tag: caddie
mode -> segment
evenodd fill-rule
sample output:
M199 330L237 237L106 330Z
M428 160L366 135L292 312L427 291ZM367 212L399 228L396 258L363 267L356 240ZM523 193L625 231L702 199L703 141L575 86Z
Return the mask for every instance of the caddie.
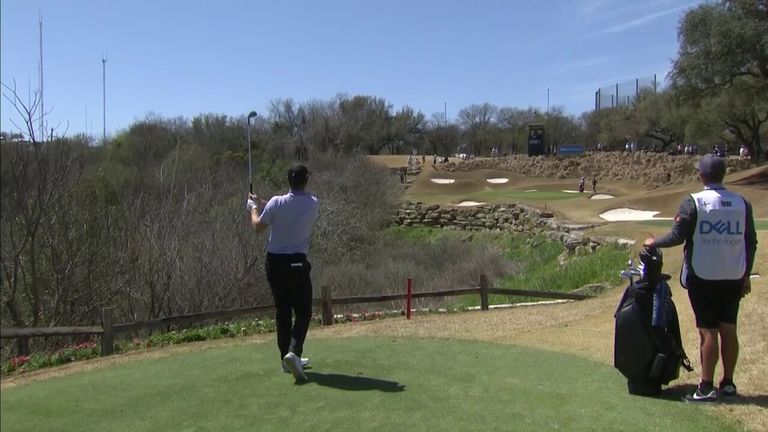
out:
M750 276L757 247L757 240L751 204L740 194L727 190L722 184L727 166L723 158L710 154L702 157L698 165L700 181L704 184L704 189L687 197L680 205L671 232L659 239L647 238L643 246L665 248L684 244L684 260L681 273L680 282L687 290L700 335L701 380L695 392L685 397L687 402L716 402L719 396L726 398L736 397L737 391L733 379L739 351L737 332L737 322L740 300L751 291ZM714 372L720 356L722 356L723 374L717 390L714 386Z

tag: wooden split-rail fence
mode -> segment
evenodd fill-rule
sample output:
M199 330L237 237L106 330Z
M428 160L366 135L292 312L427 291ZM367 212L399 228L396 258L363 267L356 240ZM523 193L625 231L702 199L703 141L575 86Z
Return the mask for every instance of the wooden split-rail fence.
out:
M190 327L196 324L212 320L223 320L270 311L274 309L274 305L259 306L220 311L209 311L127 323L114 324L113 308L102 308L101 326L24 328L0 328L0 339L26 339L34 337L78 336L82 335L101 335L101 355L106 356L113 353L115 334L172 327L178 329ZM584 300L592 296L582 294L529 290L494 288L488 286L488 281L486 275L480 275L479 287L411 293L411 298L430 298L477 294L480 296L481 310L485 311L489 309L488 294L574 300ZM334 316L333 305L343 305L395 301L407 299L408 293L389 294L372 296L360 296L332 298L330 286L322 286L320 299L313 299L313 304L321 308L322 325L332 325Z

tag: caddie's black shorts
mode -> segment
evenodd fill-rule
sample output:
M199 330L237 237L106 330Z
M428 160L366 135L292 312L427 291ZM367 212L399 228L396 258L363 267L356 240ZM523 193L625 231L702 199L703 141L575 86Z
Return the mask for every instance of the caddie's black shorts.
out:
M712 281L700 279L693 275L687 277L688 295L696 320L697 327L704 329L717 329L721 323L736 325L744 280L728 280Z

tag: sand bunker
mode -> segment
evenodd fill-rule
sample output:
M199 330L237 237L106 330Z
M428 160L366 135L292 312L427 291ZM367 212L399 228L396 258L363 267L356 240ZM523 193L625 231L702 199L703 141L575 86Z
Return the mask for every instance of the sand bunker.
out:
M535 192L539 191L535 189L532 189L528 190L523 191L527 193L531 192Z
M600 200L601 199L610 199L614 198L614 196L606 194L592 194L594 195L590 196L590 199Z
M496 184L503 184L508 182L510 180L507 178L489 178L485 180L489 183Z
M575 190L562 190L562 192L569 193L580 193L579 191Z
M485 202L465 201L463 201L455 205L460 206L476 206L485 204Z
M660 218L654 217L660 211L645 211L626 208L620 208L607 211L598 215L602 218L608 221L631 221L654 220L672 220L672 218Z
M449 179L435 178L431 178L433 179L429 179L434 183L441 184L450 184L455 182L455 179Z

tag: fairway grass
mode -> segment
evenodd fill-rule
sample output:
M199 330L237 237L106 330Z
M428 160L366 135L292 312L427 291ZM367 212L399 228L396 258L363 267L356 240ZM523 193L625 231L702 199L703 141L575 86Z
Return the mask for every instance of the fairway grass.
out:
M297 386L289 375L281 373L276 347L271 343L220 346L158 358L140 360L7 388L2 393L0 428L4 431L215 431L316 431L377 430L390 431L549 430L560 429L572 431L623 430L727 431L736 429L704 408L679 402L680 390L665 390L666 400L628 396L625 379L610 366L572 356L517 346L455 340L382 337L374 338L354 338L309 340L305 354L311 356L314 368L307 370L310 382Z

